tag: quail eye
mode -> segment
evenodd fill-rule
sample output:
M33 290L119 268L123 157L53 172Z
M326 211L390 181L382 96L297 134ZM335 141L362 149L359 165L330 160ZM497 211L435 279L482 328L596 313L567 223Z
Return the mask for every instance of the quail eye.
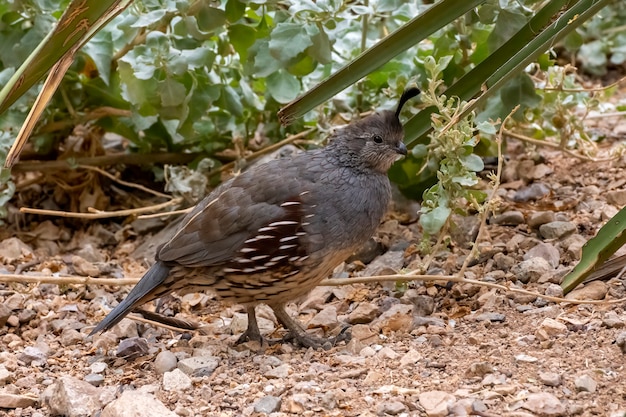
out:
M376 135L372 137L374 138L373 139L375 143L379 144L383 142L383 140L381 136L380 135Z

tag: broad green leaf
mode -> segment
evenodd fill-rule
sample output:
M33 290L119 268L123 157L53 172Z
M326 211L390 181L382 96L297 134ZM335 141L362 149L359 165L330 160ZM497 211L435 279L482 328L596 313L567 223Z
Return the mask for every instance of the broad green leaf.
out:
M241 62L246 62L249 48L255 43L256 37L256 30L250 26L239 24L229 25L228 32L229 38L231 43L241 58Z
M296 77L283 70L279 70L272 74L267 79L267 86L269 94L279 103L286 103L294 99L300 93L300 84Z
M270 52L273 57L283 62L286 62L295 57L313 44L313 43L307 32L306 28L300 24L284 22L278 25L272 32L270 36L269 47Z
M166 79L158 83L158 90L161 97L161 102L162 106L166 107L173 106L177 106L183 103L185 99L186 95L186 90L184 86L179 82L170 78L166 78Z
M534 83L527 74L521 74L510 81L504 86L502 87L500 95L503 103L506 108L513 108L519 104L526 107L534 107L541 103L541 97L536 92Z
M99 31L81 50L92 59L99 73L101 79L109 86L110 80L111 61L113 54L113 44L110 32L104 31Z
M224 11L218 8L208 6L209 2L203 3L204 5L200 9L197 15L197 21L199 29L205 32L212 32L222 27L226 22L226 16Z
M437 234L441 229L447 220L451 213L451 209L447 207L439 206L427 213L421 214L419 221L423 228L425 232L431 235Z
M225 8L225 13L226 17L229 22L233 23L239 20L243 16L245 12L246 4L239 0L227 0Z
M476 172L481 172L484 168L484 163L481 157L477 155L472 153L465 156L461 158L461 162L467 169Z

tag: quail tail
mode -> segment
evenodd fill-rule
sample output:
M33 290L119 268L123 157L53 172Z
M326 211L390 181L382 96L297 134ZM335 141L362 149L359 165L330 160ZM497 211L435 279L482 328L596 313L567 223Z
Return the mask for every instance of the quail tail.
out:
M124 318L130 312L136 307L149 301L159 297L161 293L153 294L155 289L162 285L170 274L170 268L162 262L157 261L145 274L124 300L113 309L91 332L90 336L98 332L108 330Z

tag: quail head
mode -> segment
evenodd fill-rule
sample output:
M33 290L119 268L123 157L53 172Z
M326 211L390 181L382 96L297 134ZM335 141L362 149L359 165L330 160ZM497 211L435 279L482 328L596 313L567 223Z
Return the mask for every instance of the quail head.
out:
M414 88L404 92L395 111L382 110L334 131L327 147L301 153L291 158L274 160L262 165L257 165L224 183L202 200L184 219L174 236L158 249L155 262L124 300L95 327L91 334L109 329L136 307L174 291L179 294L208 291L224 301L246 305L248 317L248 328L238 340L262 340L255 316L255 306L261 302L269 305L282 325L289 331L289 336L305 347L326 347L340 339L322 339L309 336L298 322L286 313L284 305L306 294L371 237L386 211L391 195L387 171L398 158L407 153L399 114L405 102L420 93Z

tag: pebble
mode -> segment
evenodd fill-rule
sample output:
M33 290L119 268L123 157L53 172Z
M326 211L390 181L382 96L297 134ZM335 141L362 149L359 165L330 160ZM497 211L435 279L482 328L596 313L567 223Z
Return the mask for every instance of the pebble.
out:
M212 356L199 356L197 357L192 357L181 360L178 364L178 368L187 375L191 377L197 377L208 376L212 374L214 370L218 367L219 363L219 358Z
M557 387L562 384L561 383L561 377L559 374L552 372L544 372L540 371L538 377L539 381L545 385L553 387Z
M191 378L181 371L181 370L177 368L172 371L166 372L163 374L162 385L164 390L167 391L181 392L189 389L193 386Z
M474 320L479 322L483 321L496 322L503 322L506 320L506 316L504 314L500 313L490 312L486 312L488 313L482 313L474 316Z
M46 399L52 415L62 415L74 417L92 416L99 412L102 406L99 399L99 389L85 381L68 376L64 376L56 380L51 389L51 393L50 397Z
M266 378L275 379L282 379L288 377L291 372L291 367L287 364L282 364L265 372L264 375Z
M12 372L8 370L4 364L0 364L0 386L2 386L6 385L11 382L14 378L14 376Z
M279 411L281 406L281 398L273 396L265 396L260 399L255 403L254 408L254 412L259 413L264 413L268 414Z
M108 367L108 365L104 362L102 362L98 361L91 364L89 368L92 373L100 374L104 372Z
M616 345L620 348L623 354L626 354L626 332L622 330L617 336L615 341Z
M623 328L625 324L623 320L619 318L619 316L614 311L610 311L605 314L605 315L602 321L602 325L608 328Z
M565 416L567 413L565 406L561 403L557 397L549 393L541 392L537 393L530 393L522 405L523 408L532 412L540 416L549 417L554 417Z
M456 399L453 395L443 391L436 391L426 391L419 394L418 399L420 404L424 409L428 417L444 417L448 415L448 407L455 403Z
M332 305L328 305L315 315L308 323L306 328L321 328L327 331L334 328L338 326L339 322L338 322L336 306Z
M519 355L515 355L514 357L517 362L530 363L534 363L538 362L538 358L535 357L530 355L524 354L517 354Z
M562 298L564 296L562 287L559 285L554 283L550 283L546 288L544 292L546 296Z
M155 371L159 374L163 374L167 372L171 371L176 368L178 360L175 354L168 350L164 350L158 353L156 357L154 363Z
M71 346L83 341L83 336L75 329L68 328L63 330L60 337L60 341L62 345L66 347Z
M413 317L412 319L413 305L405 304L396 304L380 315L377 319L372 322L372 327L383 330L383 333L399 331L409 333L412 329Z
M516 210L508 211L494 216L490 219L490 224L507 225L517 225L525 223L525 219L523 213Z
M553 222L547 223L540 226L539 229L540 235L545 239L556 239L563 238L574 233L578 229L575 223L564 221L555 221Z
M92 263L77 255L73 255L71 258L71 262L73 266L75 271L78 275L96 277L100 275L100 269Z
M30 246L26 244L16 237L12 237L4 240L0 243L0 260L5 264L11 264L18 260L21 260L33 257L33 250Z
M104 382L104 378L101 374L90 373L84 377L84 380L90 384L96 387L101 386Z
M132 359L147 354L149 350L148 343L145 338L136 337L132 337L127 339L123 339L119 344L116 351L116 356L121 358Z
M523 187L516 191L512 199L516 202L525 202L533 200L537 200L542 198L547 195L551 192L550 188L546 185L542 183L534 183L527 187Z
M527 223L530 228L535 229L541 226L541 225L555 221L555 213L551 211L541 211L539 212L535 212L530 215Z
M560 262L560 252L556 247L549 243L541 242L532 248L524 254L523 259L526 260L533 258L543 258L549 263L551 267L555 269L559 266Z
M476 376L484 377L486 375L494 372L494 368L492 364L488 362L485 361L481 362L476 362L471 364L468 373L469 375Z
M108 404L102 411L100 417L125 417L129 416L138 417L179 417L177 414L171 411L151 394L145 392L129 390L124 390L120 397Z
M381 416L390 415L398 415L405 412L407 408L405 404L399 401L395 401L386 401L378 404L376 408L377 415Z
M548 261L547 262L544 258L537 257L525 260L514 266L511 270L518 280L525 284L532 282L536 282L545 274L552 272L553 268Z
M4 303L0 303L0 328L4 326L7 322L7 321L12 314L12 310L7 307Z
M0 409L10 409L31 407L37 405L38 399L31 396L23 395L12 394L10 393L0 392Z
M584 374L577 377L574 382L576 388L578 392L583 391L593 393L597 390L597 382L587 374Z
M24 348L23 352L18 356L18 359L28 365L37 366L44 366L47 362L47 355L41 350L37 347L31 346L27 346L29 347Z
M349 313L347 320L348 323L353 324L364 324L369 323L377 317L381 313L378 307L372 303L368 302L360 302L354 310Z
M404 264L404 255L403 251L389 251L378 257L365 268L359 275L362 276L367 276L388 275L395 274L403 268Z
M400 365L402 369L406 369L406 367L414 365L419 361L422 359L422 355L416 350L411 348L409 351L400 358Z
M586 284L581 288L576 289L567 294L566 298L576 300L603 300L608 292L608 288L607 284L602 281L593 281Z
M607 201L608 202L620 208L626 206L626 190L614 190L604 193Z

